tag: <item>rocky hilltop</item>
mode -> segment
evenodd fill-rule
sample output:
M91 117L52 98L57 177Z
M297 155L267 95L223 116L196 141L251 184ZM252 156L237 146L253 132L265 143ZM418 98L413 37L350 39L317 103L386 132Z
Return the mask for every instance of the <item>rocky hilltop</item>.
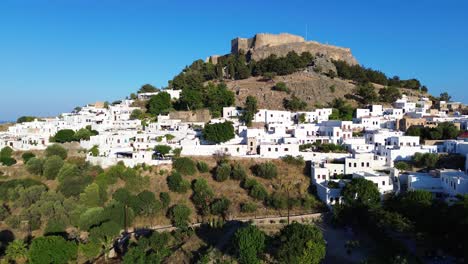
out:
M309 52L312 54L319 54L329 59L336 60L341 60L346 62L351 65L359 64L352 54L350 49L331 45L324 44L314 41L306 41L303 37L286 33L276 34L260 33L251 38L243 38L237 37L231 41L231 54L237 54L242 50L248 54L250 58L256 61L264 59L273 54L274 54L280 57L286 56L287 52L294 51L299 54L303 52ZM213 62L216 62L217 55L210 57Z

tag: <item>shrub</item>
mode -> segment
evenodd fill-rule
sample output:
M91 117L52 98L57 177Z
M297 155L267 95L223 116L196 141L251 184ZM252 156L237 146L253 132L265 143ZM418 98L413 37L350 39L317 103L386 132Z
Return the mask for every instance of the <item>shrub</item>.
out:
M282 194L275 192L269 198L269 206L270 206L276 209L286 209L288 205L288 200L286 196Z
M273 90L277 91L281 91L284 92L289 93L290 91L286 84L283 82L278 82L273 88Z
M77 254L77 245L73 242L66 241L63 237L57 236L47 236L45 237L38 237L33 240L30 247L28 254L30 263L67 263L70 261L75 259Z
M169 193L165 192L161 192L159 196L160 199L162 204L163 208L168 208L171 202L171 199Z
M228 199L224 197L223 198L215 200L211 205L211 213L215 215L219 215L225 217L228 211L231 204L231 201Z
M281 158L284 162L292 165L301 166L305 166L305 162L303 157L301 156L299 156L295 157L291 155L287 155Z
M0 163L6 166L11 166L17 163L17 162L14 158L10 157L0 157Z
M191 175L195 174L196 170L196 166L195 162L191 159L187 157L182 157L174 160L173 165L173 166L177 171L183 175Z
M91 154L91 156L95 157L99 156L99 149L98 145L94 145L89 151Z
M249 195L254 198L258 200L262 200L263 201L268 197L268 193L264 186L260 184L253 185L249 192Z
M11 157L13 153L13 149L7 146L3 148L0 151L0 158L7 157Z
M232 171L231 178L237 180L241 180L242 182L245 178L246 180L247 174L246 169L239 163L234 163L232 166Z
M218 166L216 170L215 179L215 180L219 182L222 182L228 179L231 174L231 166L227 163L223 163L219 165Z
M191 214L191 212L190 208L185 205L181 204L176 204L178 205L175 205L170 209L169 216L173 225L178 228L184 228L188 227L189 222L189 218Z
M60 145L58 144L54 144L49 146L48 146L45 151L45 156L48 157L56 155L62 158L62 159L66 159L67 157L67 150Z
M61 158L61 157L55 155L47 158L44 163L43 168L43 176L45 176L47 180L52 180L56 178L60 170L64 164L64 162Z
M209 171L209 167L208 164L202 161L198 161L197 164L197 168L199 172L204 173L208 172Z
M26 152L22 154L22 158L25 165L31 158L33 158L37 156L31 152Z
M256 204L251 202L249 202L241 204L241 208L240 206L241 212L247 213L251 213L256 211L257 210L257 206Z
M181 193L186 193L190 186L190 184L187 180L183 179L180 173L176 171L173 171L170 176L167 177L167 183L170 190L174 192Z
M256 176L267 179L271 179L277 177L278 172L275 164L271 162L266 162L264 163L258 164L254 166L253 171Z

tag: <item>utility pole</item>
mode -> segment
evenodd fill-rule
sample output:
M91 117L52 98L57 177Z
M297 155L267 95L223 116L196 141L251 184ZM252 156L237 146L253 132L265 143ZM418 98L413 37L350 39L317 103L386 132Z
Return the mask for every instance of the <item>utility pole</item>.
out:
M128 233L127 222L127 204L125 204L124 207L124 232L127 233Z

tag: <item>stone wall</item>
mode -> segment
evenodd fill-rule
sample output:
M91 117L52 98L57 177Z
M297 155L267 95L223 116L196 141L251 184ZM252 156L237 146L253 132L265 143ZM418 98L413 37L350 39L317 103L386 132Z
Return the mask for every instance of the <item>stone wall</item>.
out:
M280 56L285 56L288 52L293 51L299 54L303 52L309 52L314 55L317 54L322 54L329 59L338 60L342 60L352 65L358 64L357 60L353 56L350 49L324 44L314 41L305 41L303 37L285 33L276 35L272 34L261 33L256 35L252 38L236 38L231 41L231 53L235 54L239 52L240 49L251 53L251 58L255 60L261 60L273 54Z

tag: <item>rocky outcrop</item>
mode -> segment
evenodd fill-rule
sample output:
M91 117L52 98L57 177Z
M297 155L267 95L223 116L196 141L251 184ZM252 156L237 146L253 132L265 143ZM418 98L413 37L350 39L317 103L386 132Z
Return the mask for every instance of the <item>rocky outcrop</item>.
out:
M342 60L352 65L358 64L357 60L353 56L350 49L331 45L324 44L314 41L307 41L302 37L290 34L284 33L277 35L261 33L256 35L252 38L236 38L231 41L231 53L235 54L242 50L250 55L252 60L259 60L264 59L273 54L280 56L285 56L288 52L293 51L299 54L303 52L309 52L314 55L319 54L333 60Z

